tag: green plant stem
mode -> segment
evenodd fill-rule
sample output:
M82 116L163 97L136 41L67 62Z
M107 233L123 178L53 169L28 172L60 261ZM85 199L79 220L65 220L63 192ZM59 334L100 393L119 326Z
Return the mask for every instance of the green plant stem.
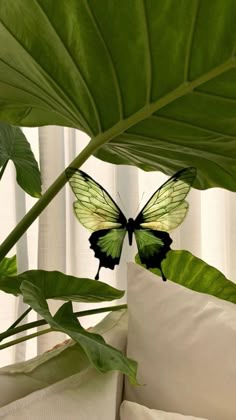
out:
M15 328L22 320L23 319L24 319L29 312L33 310L32 309L30 306L29 309L28 307L24 313L23 311L23 314L17 318L18 319L14 322L13 323L6 331L7 332L8 330L8 332L12 330L16 331L15 330ZM1 333L0 336L0 344L1 342L5 337L1 338Z
M16 327L28 314L32 309L30 306L29 308L27 308L25 312L6 330L10 330Z
M26 336L13 340L4 344L0 345L0 350L2 350L9 347L20 343L25 341L39 336L50 332L55 331L51 328L48 328Z
M25 324L4 332L0 334L0 341L11 336L30 329L45 325L47 325L47 322L43 319L41 320L40 320ZM82 311L76 312L73 314L77 317L84 317L84 316L113 311L117 311L121 309L126 309L128 305L125 304L121 305L104 307L106 308L100 308ZM25 336L28 337L30 336ZM0 348L1 350L1 345Z
M62 173L54 182L36 203L22 219L12 231L9 235L0 246L0 261L5 257L10 250L16 243L29 227L47 206L51 201L63 187L67 183L67 178L64 170ZM103 137L98 136L90 141L87 145L75 159L71 162L69 166L79 168L93 153L96 150L103 144L108 140L105 139L109 136Z
M2 167L1 171L0 172L0 180L1 180L5 170L8 163L9 159L7 160L6 161Z
M8 332L14 329L15 331L15 328L27 315L32 309L30 306L10 327L5 331L9 331ZM1 334L0 337L0 342L5 338L1 338Z

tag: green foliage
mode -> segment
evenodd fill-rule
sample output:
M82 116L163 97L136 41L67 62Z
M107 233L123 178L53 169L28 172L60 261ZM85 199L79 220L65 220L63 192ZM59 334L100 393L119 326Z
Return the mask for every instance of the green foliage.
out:
M9 160L12 160L15 166L16 170L16 175L18 184L20 185L22 189L32 196L37 198L41 196L41 181L40 174L37 162L31 150L30 145L21 129L17 127L10 126L4 123L0 123L0 167L6 165Z
M63 332L68 335L83 348L90 361L96 368L102 372L107 372L111 370L117 370L125 374L129 377L131 383L136 384L137 363L134 361L125 357L120 351L106 344L102 336L86 331L81 325L73 313L71 301L62 305L57 312L54 317L50 314L43 290L35 285L25 280L22 282L21 289L24 300L28 304L45 319L52 328L54 330Z
M226 278L220 271L204 262L204 261L196 257L189 252L184 250L176 251L173 250L168 252L166 259L162 263L162 268L167 279L195 291L208 294L233 303L236 303L236 284ZM161 277L160 269L150 269L148 270ZM136 255L135 261L140 265L141 265L145 268L141 263L138 255Z
M60 0L55 10L55 0L33 2L18 0L0 0L1 29L0 68L1 100L0 118L10 123L25 126L55 124L80 128L94 138L94 154L101 159L118 164L131 164L146 170L161 170L169 175L184 167L195 166L199 169L195 185L198 189L217 186L236 191L236 139L235 116L236 91L235 74L235 38L236 2L232 0L184 1L153 1L122 0L117 2L108 0L88 1ZM35 27L41 28L39 37ZM23 15L25 20L19 20L19 15Z
M16 256L12 256L14 257L6 258L8 257L3 258L0 262L0 278L4 276L15 276L17 273L17 263Z
M96 302L109 301L121 298L124 294L124 291L116 289L101 281L97 282L93 280L85 278L79 278L56 271L34 270L30 270L16 276L10 277L0 277L0 290L12 294L17 295L21 294L21 285L24 280L40 288L43 292L46 299L68 300L82 302Z
M93 139L71 165L78 168L92 155L111 163L135 165L145 170L160 170L169 175L184 167L194 166L198 169L195 187L202 189L216 186L236 191L236 138L235 117L236 91L235 66L236 37L235 33L236 3L232 0L197 1L155 0L85 1L59 0L55 9L55 0L0 0L1 31L0 36L0 120L10 124L23 126L58 125L80 128ZM0 267L0 290L17 295L23 293L24 300L44 318L53 329L65 332L81 345L93 365L103 372L115 369L127 374L132 382L136 383L136 363L126 358L117 350L105 344L102 337L84 330L73 314L71 302L65 303L54 317L50 314L46 298L93 302L117 299L123 296L123 292L89 279L79 279L56 272L30 271L15 277L15 260L10 261L4 258ZM185 251L170 251L162 264L165 275L171 280L197 291L211 294L236 304L236 285L228 280L217 270ZM10 158L15 164L18 182L25 191L36 197L40 197L41 187L38 167L21 129L0 123L0 165L3 171ZM0 247L0 258L4 257L21 236L66 183L66 176L62 174L18 225ZM40 35L34 30L40 27Z

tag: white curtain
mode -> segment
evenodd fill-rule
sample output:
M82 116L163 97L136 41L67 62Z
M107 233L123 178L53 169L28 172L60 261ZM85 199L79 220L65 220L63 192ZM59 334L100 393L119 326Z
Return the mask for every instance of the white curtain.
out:
M19 273L31 269L58 270L71 275L93 278L97 270L98 262L94 257L88 241L89 233L82 227L74 216L72 204L75 198L67 185L44 211L18 243L8 256L17 254ZM213 189L202 192L192 189L188 197L190 209L185 222L170 235L174 240L172 249L186 249L222 271L230 280L236 279L236 260L234 254L236 242L236 222L234 218L236 207L236 194L220 189ZM91 157L81 168L108 190L127 217L134 217L143 206L149 197L168 177L158 172L146 173L134 167L112 165ZM85 134L72 129L51 126L38 129L24 129L25 134L40 165L43 182L43 192L83 148L89 140ZM16 185L14 165L9 164L0 184L0 195L1 199L0 214L1 225L0 234L0 242L4 240L8 234L36 200L28 196ZM65 335L58 333L51 333L0 351L0 362L1 366L32 357L47 350L65 339ZM122 289L126 289L126 262L132 260L136 252L136 246L129 247L126 240L123 249L121 263L114 271L101 269L101 279L109 284ZM9 327L20 314L24 312L25 306L21 299L0 292L0 318L1 332ZM94 325L104 314L82 319L83 326ZM102 305L88 305L80 303L73 306L77 311ZM51 301L50 308L54 313L61 302ZM36 314L31 312L26 321L37 320Z

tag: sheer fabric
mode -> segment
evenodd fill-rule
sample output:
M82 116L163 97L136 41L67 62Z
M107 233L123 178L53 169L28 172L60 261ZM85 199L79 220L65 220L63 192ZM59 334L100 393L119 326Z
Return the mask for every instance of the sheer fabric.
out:
M8 256L17 254L19 273L31 269L58 270L76 276L93 278L97 270L98 263L89 247L88 238L90 234L79 223L73 213L73 202L75 198L67 185L50 204L11 251ZM236 207L236 194L220 189L213 189L201 192L192 189L187 197L190 207L186 221L170 235L174 240L172 248L188 250L220 270L233 281L236 277L236 260L234 256L234 250L236 242L236 222L234 218ZM146 173L134 167L112 165L91 157L81 168L93 177L110 193L127 217L134 217L152 194L168 177L158 172ZM73 129L52 126L36 129L25 129L24 131L37 159L40 163L44 192L87 143L89 139L86 135ZM9 164L0 184L0 196L3 204L0 209L1 226L0 241L4 240L8 234L36 200L26 195L15 182L15 170L13 165ZM29 358L48 349L66 338L62 333L51 333L0 351L0 366ZM136 244L129 248L127 239L124 244L120 265L113 270L101 269L101 280L122 289L126 289L126 262L132 260L136 252ZM5 331L26 308L22 300L0 292L0 308L1 330ZM83 319L83 325L88 326L97 323L103 314ZM76 310L105 305L105 303L97 305L75 304ZM50 301L50 309L54 313L61 303L56 301ZM28 322L37 318L33 312L28 315Z

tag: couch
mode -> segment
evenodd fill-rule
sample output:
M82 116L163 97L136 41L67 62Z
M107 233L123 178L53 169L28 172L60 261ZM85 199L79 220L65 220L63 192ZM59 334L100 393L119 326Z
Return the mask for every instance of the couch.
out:
M197 419L220 420L236 420L236 305L208 295L195 292L169 281L164 283L159 277L131 262L128 266L127 291L128 311L121 311L110 313L92 331L102 334L107 342L125 352L139 363L138 375L139 386L132 386L119 372L100 373L91 366L81 348L71 341L62 346L28 361L0 369L0 419L9 420L47 419L68 420L184 420Z

